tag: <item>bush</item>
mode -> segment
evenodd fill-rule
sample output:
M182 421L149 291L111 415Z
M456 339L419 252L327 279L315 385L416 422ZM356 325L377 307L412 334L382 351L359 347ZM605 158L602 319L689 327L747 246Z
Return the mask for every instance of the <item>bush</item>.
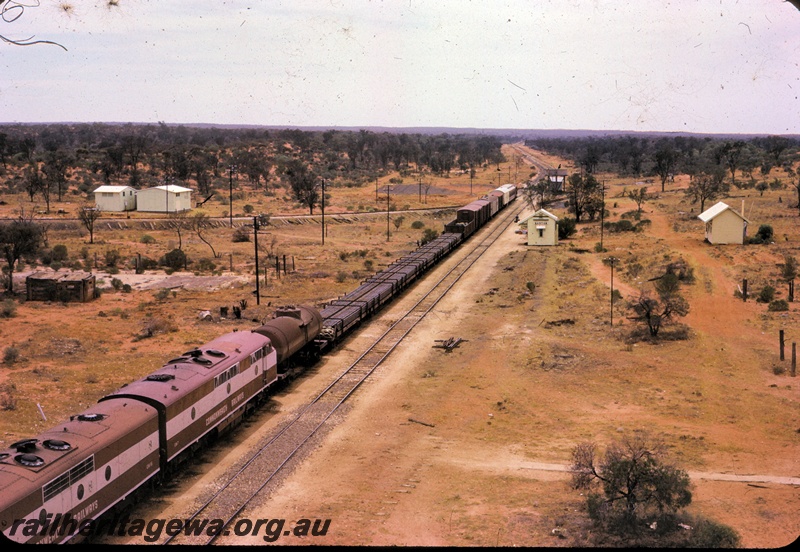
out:
M211 259L203 258L198 261L198 269L201 271L206 271L211 272L216 269L216 265Z
M148 234L144 234L140 239L140 242L144 244L152 244L156 242L155 238Z
M66 246L62 244L58 244L53 247L51 254L53 261L63 261L67 260L68 256L68 252Z
M11 299L6 299L0 306L0 317L5 318L10 318L16 316L16 303Z
M245 226L240 226L234 231L232 239L233 243L241 243L250 241L250 233L249 229Z
M566 239L574 235L577 231L577 224L575 219L570 217L564 217L558 221L558 235L559 239Z
M789 311L789 305L786 300L780 299L782 300L775 300L769 303L768 311Z
M106 267L116 267L120 259L120 255L118 250L113 249L105 251L105 263Z
M630 220L624 219L617 222L605 222L604 226L608 231L613 233L622 232L630 232L635 231L635 226Z
M424 245L437 238L439 234L436 230L430 228L426 228L423 232L422 238L420 241L420 245Z
M773 229L770 225L761 225L758 230L755 236L751 237L748 241L752 244L767 244L771 242L774 234Z
M774 287L768 285L762 288L756 300L757 302L764 303L769 303L773 301L776 291Z
M4 363L8 364L12 364L16 363L19 359L20 355L19 356L19 351L15 346L10 346L5 349L3 357Z
M141 257L140 270L150 270L158 268L158 263L156 260L145 257Z
M416 230L424 228L425 224L423 221L418 220L411 223L411 228Z
M154 298L159 301L163 301L167 299L168 298L170 294L170 290L167 288L161 288L163 289L159 289L154 295Z
M169 252L160 260L160 264L174 270L181 270L186 264L187 259L185 253L179 249L174 249Z
M176 331L176 329L170 321L159 317L153 317L146 321L141 333L136 336L135 340L139 340L155 336L159 334ZM164 289L163 291L169 292L169 290Z
M691 528L684 547L699 548L737 548L740 544L740 535L732 528L712 520L700 517L685 520Z
M111 283L112 287L117 291L121 290L123 286L123 282L120 279L116 278L112 278Z
M695 279L693 269L684 259L679 259L679 260L669 263L666 268L665 273L675 275L681 283L687 283L689 284L694 283Z
M7 383L0 386L0 408L5 411L12 411L16 410L17 402L16 398L14 396L14 391L16 391L16 386L12 383Z

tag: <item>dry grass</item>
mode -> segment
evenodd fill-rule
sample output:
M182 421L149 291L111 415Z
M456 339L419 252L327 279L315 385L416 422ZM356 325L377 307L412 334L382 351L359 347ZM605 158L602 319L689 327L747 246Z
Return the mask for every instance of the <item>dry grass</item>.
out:
M364 414L348 421L358 432L319 452L324 469L315 470L313 461L285 500L304 515L336 518L336 536L327 544L579 545L584 534L583 499L556 475L549 477L522 467L526 461L566 463L573 445L588 438L603 443L625 431L646 427L665 436L680 464L688 470L796 476L799 387L786 373L776 374L778 329L800 328L800 313L795 302L786 313L769 312L766 305L734 299L735 284L745 276L756 286L775 281L777 265L787 253L800 258L800 218L787 207L788 191L734 191L729 204L738 209L744 196L753 226L771 223L779 240L775 245L715 247L702 244L702 225L680 191L687 182L680 180L644 208L653 223L643 234L604 234L605 253L592 252L600 237L597 224L581 225L578 236L553 249L535 249L519 244L504 251L458 304L441 306L422 348L397 361L411 375L393 382L388 395L362 406ZM362 215L332 223L322 248L319 224L278 221L265 230L278 254L294 258L297 272L278 278L272 271L260 306L255 304L252 284L210 292L179 289L159 301L152 290L106 291L98 301L89 304L21 303L0 328L0 339L19 348L20 362L0 366L0 406L12 397L16 406L0 417L0 437L7 443L42 430L187 349L269 314L275 305L296 302L319 304L352 289L367 271L364 262L370 259L374 272L414 247L423 230L410 228L414 219L440 231L447 215L409 214L387 242L385 217ZM723 482L698 482L692 510L737 528L749 547L781 546L797 536L797 490L775 485L764 489ZM633 297L670 263L682 259L694 270L695 282L683 288L693 310L683 321L691 330L686 340L626 343L633 328L621 301L615 308L613 329L609 324L609 271L601 260L611 254L622 260L614 281L624 298ZM92 247L76 232L50 232L51 244L64 243L72 256L88 246L90 258L113 246L127 259L137 252L152 258L169 251L175 232L148 228L156 243L141 244L139 229L103 229ZM252 243L233 244L231 228L215 228L212 239L223 253L218 270L228 272L231 253L234 273L253 276ZM374 190L331 190L339 206L374 204ZM607 177L615 201L611 221L636 207L619 193L633 182ZM447 354L427 346L453 334L469 341ZM235 305L247 298L243 320L219 320L219 307ZM184 235L184 248L192 259L211 254L195 237ZM147 323L156 320L175 330L136 341ZM442 204L462 204L471 199L465 195L441 197ZM197 312L208 309L216 316L213 323L198 321ZM434 424L434 428L405 423L409 416ZM35 404L41 403L50 421L41 421Z

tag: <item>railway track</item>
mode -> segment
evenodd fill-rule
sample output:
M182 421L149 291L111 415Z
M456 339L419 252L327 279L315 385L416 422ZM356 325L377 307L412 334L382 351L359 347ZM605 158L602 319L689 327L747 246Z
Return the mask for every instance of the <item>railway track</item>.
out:
M235 522L247 506L280 475L291 461L307 451L309 443L331 419L340 408L399 345L402 341L459 280L462 276L499 237L524 207L524 203L521 199L505 209L490 223L455 251L455 264L428 289L423 291L423 296L368 347L366 351L280 429L233 474L192 514L184 519L184 529L164 537L160 544L179 544L202 545L214 543L234 533ZM190 526L198 527L200 520L224 520L224 526L215 525L214 531L189 530ZM429 278L415 284L430 283Z

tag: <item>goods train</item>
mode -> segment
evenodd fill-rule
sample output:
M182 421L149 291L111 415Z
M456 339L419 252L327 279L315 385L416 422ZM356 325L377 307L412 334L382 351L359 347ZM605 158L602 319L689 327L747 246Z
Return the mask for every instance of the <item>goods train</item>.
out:
M280 307L269 321L249 331L232 331L170 360L158 370L100 399L96 405L35 437L18 441L0 452L0 532L15 542L62 543L98 530L93 525L102 514L133 498L137 492L170 476L187 459L266 400L277 383L297 374L308 360L324 353L398 294L516 198L517 188L509 183L458 210L456 219L445 225L445 232L364 281L357 289L325 305L321 311L309 306Z

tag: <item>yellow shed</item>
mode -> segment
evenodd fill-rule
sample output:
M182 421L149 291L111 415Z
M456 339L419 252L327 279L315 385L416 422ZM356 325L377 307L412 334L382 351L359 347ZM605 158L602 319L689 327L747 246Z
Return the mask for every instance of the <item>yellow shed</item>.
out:
M558 218L544 209L540 209L528 217L520 221L520 226L527 226L527 245L552 246L558 244Z
M749 221L729 206L723 202L719 202L699 215L698 218L705 223L705 239L712 244L744 244L746 241L747 226Z

